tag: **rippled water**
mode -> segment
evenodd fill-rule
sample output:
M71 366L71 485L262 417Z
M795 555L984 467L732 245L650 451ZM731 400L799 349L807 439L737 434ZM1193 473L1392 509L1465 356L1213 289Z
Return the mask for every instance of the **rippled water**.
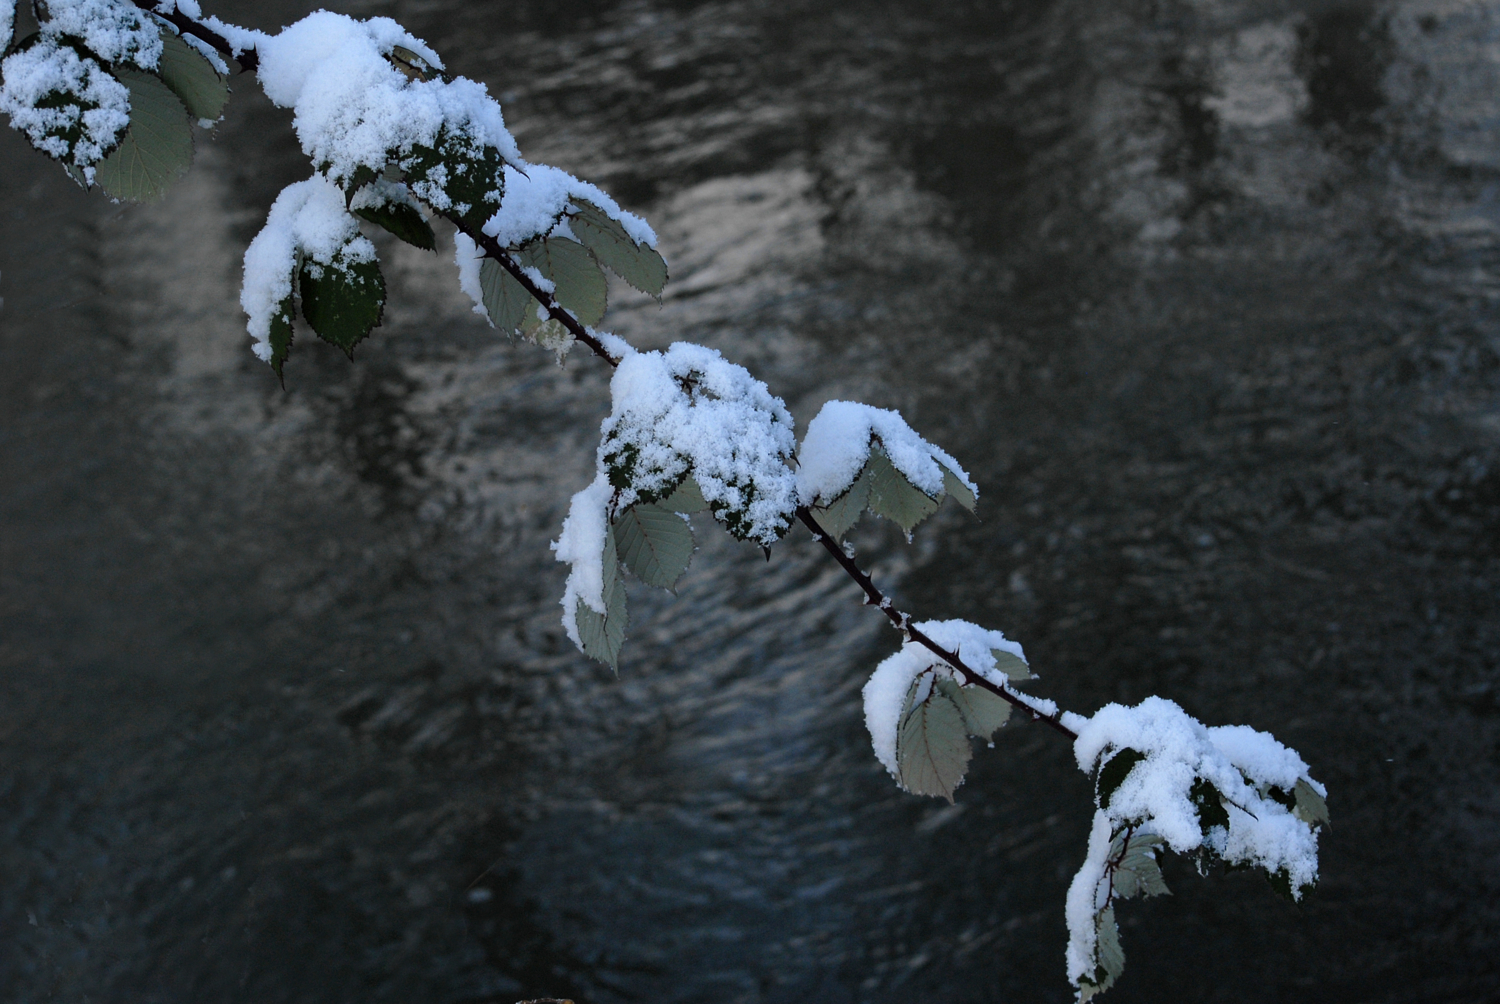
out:
M910 545L878 524L856 534L862 558L920 616L969 616L1023 641L1048 693L1078 711L1161 692L1210 722L1250 722L1299 748L1332 793L1321 891L1299 912L1252 877L1167 869L1175 895L1124 911L1127 971L1114 1000L1482 1001L1500 987L1500 668L1500 330L1495 321L1500 213L1500 6L1492 3L784 3L405 2L339 7L397 17L499 96L525 153L601 183L657 226L674 276L662 304L615 290L610 323L641 347L700 340L756 371L805 423L831 396L895 407L968 466L985 491L981 523L946 508ZM120 209L83 195L7 130L0 150L0 997L29 1001L506 1001L543 994L608 1001L1064 1001L1062 895L1087 841L1088 784L1054 736L1016 724L983 751L955 806L900 794L868 752L857 688L895 640L818 550L794 534L765 559L700 524L700 551L676 596L632 586L633 628L619 679L574 653L557 624L564 568L548 552L571 493L587 483L607 392L603 367L497 341L466 308L447 259L386 242L387 320L352 366L327 345L299 343L284 394L249 353L237 302L238 259L279 187L307 174L287 125L246 80L192 172L161 205ZM283 1L221 6L227 17L270 28L303 9Z

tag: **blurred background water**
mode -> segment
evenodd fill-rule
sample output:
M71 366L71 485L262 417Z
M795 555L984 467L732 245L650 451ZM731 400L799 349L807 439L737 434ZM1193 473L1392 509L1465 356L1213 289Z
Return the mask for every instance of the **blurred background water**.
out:
M1114 1001L1476 1001L1500 998L1500 324L1500 3L1108 0L992 3L407 0L333 4L350 14L395 16L500 98L525 154L602 184L656 226L674 275L662 304L615 288L609 323L643 348L699 340L751 368L806 422L833 396L893 407L967 466L984 490L979 522L948 506L910 544L878 522L856 532L861 558L918 616L973 618L1024 643L1044 693L1081 712L1159 692L1210 723L1247 722L1298 748L1332 793L1320 891L1297 910L1253 876L1166 866L1174 894L1121 912L1127 970ZM896 640L811 542L794 531L769 560L700 522L700 551L676 596L631 585L633 626L618 679L573 651L557 623L564 570L549 553L571 493L588 482L608 388L604 367L496 339L459 294L450 256L380 242L391 297L383 326L350 363L304 337L280 387L250 353L237 303L239 258L280 187L307 175L288 120L240 78L225 124L199 137L197 165L160 205L121 208L84 194L7 129L0 145L0 995L14 1002L507 1002L544 993L595 1002L1065 1001L1063 894L1086 846L1090 786L1056 736L1018 722L981 751L955 805L901 794L869 753L857 691ZM228 19L269 29L301 16L302 3L210 4Z

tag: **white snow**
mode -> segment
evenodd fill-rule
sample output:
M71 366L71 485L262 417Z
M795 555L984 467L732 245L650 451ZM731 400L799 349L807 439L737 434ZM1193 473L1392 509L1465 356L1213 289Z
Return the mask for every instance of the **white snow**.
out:
M555 167L537 164L506 165L504 172L505 186L501 207L483 227L484 233L494 237L502 246L513 247L550 232L558 232L572 237L565 220L553 231L571 202L584 201L592 203L616 221L636 243L656 247L656 235L645 221L621 209L615 201L599 188Z
M458 269L460 286L463 292L469 296L474 304L473 311L486 319L493 328L493 323L484 304L481 280L481 268L484 254L472 239L460 231L454 233L455 253L455 262Z
M551 544L558 561L570 563L571 567L561 602L564 610L563 625L570 640L581 650L582 645L576 622L576 605L580 601L601 615L607 612L603 593L604 579L603 559L612 492L607 475L601 472L589 486L573 496L569 512L558 540Z
M896 749L899 724L907 692L913 680L930 668L943 677L958 679L950 664L916 641L906 641L900 650L881 662L863 688L865 720L876 756L893 777L899 777ZM986 629L967 621L956 620L915 622L915 627L948 651L955 652L964 664L998 686L1006 687L1009 678L996 667L995 650L1007 652L1025 661L1023 647L1000 632ZM1031 699L1026 702L1039 707L1048 703Z
M134 6L109 0L47 0L47 19L39 24L42 36L56 39L66 35L81 40L88 49L109 63L129 62L146 71L156 67L163 48L156 22Z
M1074 753L1081 771L1092 773L1104 753L1129 748L1146 755L1111 797L1106 811L1117 829L1131 821L1143 821L1178 854L1206 846L1229 862L1259 865L1273 871L1286 868L1294 891L1317 880L1317 833L1280 804L1261 796L1254 785L1267 783L1289 788L1307 771L1300 758L1270 737L1243 726L1211 731L1170 700L1152 696L1133 708L1109 703L1088 720L1072 714L1064 721L1078 733ZM1200 776L1214 785L1229 804L1230 829L1215 828L1206 839L1201 832L1197 811L1187 793Z
M308 260L325 267L373 261L377 255L373 243L360 235L355 218L345 211L343 192L319 175L286 187L273 203L265 225L245 252L241 304L248 316L247 328L254 339L253 352L265 362L271 360L270 325L277 308L292 290L292 274L299 252Z
M0 51L12 41L14 29L14 18L16 5L15 0L0 0Z
M796 501L794 476L787 464L795 444L792 419L783 402L743 368L727 361L715 350L688 343L675 343L664 352L633 353L622 358L610 383L614 409L601 426L600 470L607 470L606 457L626 448L637 451L631 487L622 490L617 504L628 505L642 492L661 492L673 486L690 469L716 516L736 527L742 536L768 546L776 541L791 523Z
M74 49L45 36L28 49L8 56L0 66L0 108L10 116L12 126L25 134L37 148L59 160L66 159L84 169L91 181L94 166L112 149L129 124L129 90L93 60L82 59ZM57 108L37 108L36 104L51 93L60 91L71 95L81 103ZM82 132L70 151L68 142L57 134L78 127ZM81 111L79 106L93 106Z
M1065 903L1065 918L1069 936L1066 952L1066 965L1069 981L1077 987L1083 977L1092 977L1095 971L1094 956L1097 939L1095 917L1105 904L1109 889L1104 880L1108 854L1112 838L1111 821L1103 811L1096 811L1091 828L1085 861L1070 884Z
M978 497L978 489L955 459L914 432L898 412L854 402L832 401L826 403L810 424L798 452L797 488L799 499L806 505L827 505L850 487L868 460L872 437L877 438L891 462L913 485L934 498L944 492L944 466Z
M391 19L379 17L363 21L320 10L270 36L254 40L259 60L257 75L267 96L276 104L295 109L294 126L305 154L332 177L349 177L360 165L379 171L394 153L409 153L414 146L435 146L442 131L478 146L493 146L506 161L519 162L520 154L503 121L500 108L482 84L460 77L452 80L410 80L383 57L398 45L412 51L436 68L443 66L437 54ZM438 209L447 210L439 189L422 193Z

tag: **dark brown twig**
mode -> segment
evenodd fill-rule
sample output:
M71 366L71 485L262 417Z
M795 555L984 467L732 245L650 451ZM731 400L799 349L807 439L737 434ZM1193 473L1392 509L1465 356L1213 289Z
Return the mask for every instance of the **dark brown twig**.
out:
M159 10L158 5L150 0L133 0L135 6L173 25L183 34L195 37L209 45L226 57L233 59L239 63L242 72L255 71L258 66L258 55L254 49L249 49L239 53L233 52L233 46L220 34L181 13L174 8L170 13Z

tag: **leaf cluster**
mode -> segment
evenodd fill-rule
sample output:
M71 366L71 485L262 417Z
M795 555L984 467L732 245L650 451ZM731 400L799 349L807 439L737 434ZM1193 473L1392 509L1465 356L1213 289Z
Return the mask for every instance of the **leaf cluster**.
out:
M944 485L936 496L930 495L912 483L891 461L877 436L872 436L867 461L849 488L827 505L811 507L819 525L835 540L840 540L855 526L865 511L894 521L909 536L916 525L937 511L942 499L950 496L971 513L975 511L976 499L974 494L953 471L943 465Z

